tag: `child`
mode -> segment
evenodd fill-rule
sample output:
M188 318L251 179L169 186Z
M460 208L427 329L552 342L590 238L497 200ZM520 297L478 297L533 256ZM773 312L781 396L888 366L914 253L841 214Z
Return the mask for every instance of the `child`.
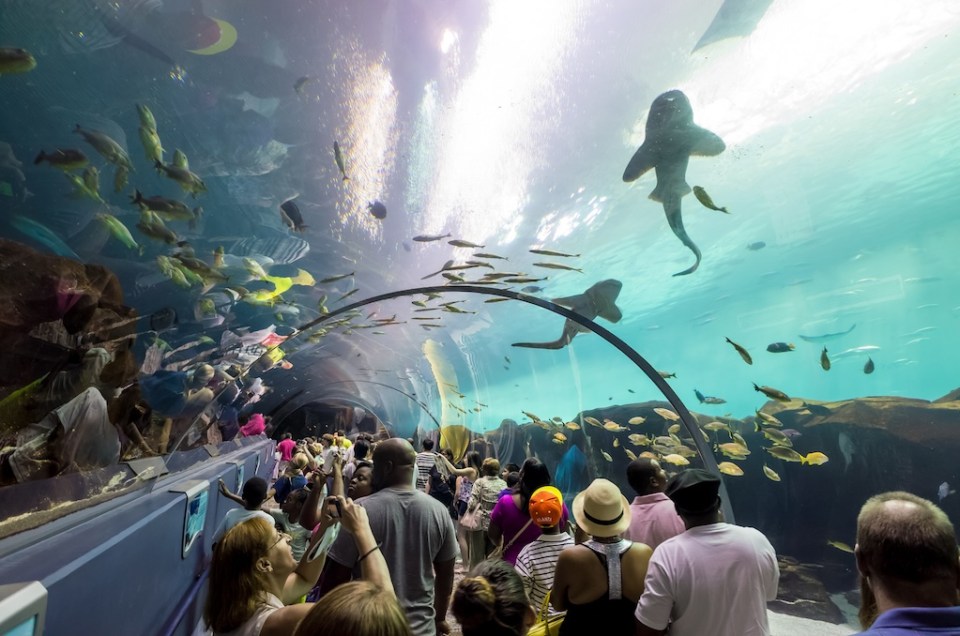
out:
M548 593L553 586L556 567L560 552L566 547L574 545L574 539L560 527L563 511L563 500L559 490L551 486L538 488L531 496L528 509L533 522L541 527L542 533L537 540L525 546L518 555L515 567L523 582L526 593L534 609L539 612ZM549 616L558 613L550 607Z

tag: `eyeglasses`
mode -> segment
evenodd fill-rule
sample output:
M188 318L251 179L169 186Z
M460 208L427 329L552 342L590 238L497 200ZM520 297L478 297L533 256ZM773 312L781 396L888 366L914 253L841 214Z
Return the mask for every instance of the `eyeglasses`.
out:
M272 543L268 549L268 553L270 551L283 540L285 539L289 541L292 539L291 535L281 532L277 540L273 543Z

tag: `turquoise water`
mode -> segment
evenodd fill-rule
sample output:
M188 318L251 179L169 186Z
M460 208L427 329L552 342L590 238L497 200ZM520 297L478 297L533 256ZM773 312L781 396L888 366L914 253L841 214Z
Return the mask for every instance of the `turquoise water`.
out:
M581 333L559 350L516 348L513 343L554 341L564 330L564 317L519 301L486 304L487 297L448 290L438 300L412 294L363 305L350 325L299 328L335 309L382 294L450 282L435 273L449 260L488 262L489 267L446 271L474 281L495 270L540 280L499 285L546 299L574 296L606 278L621 281L619 322L596 319L660 371L676 373L668 384L699 420L749 418L768 401L752 385L767 385L804 401L832 403L875 395L934 400L957 388L960 273L956 266L960 160L958 7L948 0L928 0L920 12L903 3L782 0L738 3L749 28L692 51L720 8L720 2L400 3L301 2L294 8L222 1L46 2L15 0L0 5L0 46L25 48L37 60L34 70L0 76L0 234L24 250L105 266L123 289L116 301L137 316L128 367L94 382L109 398L157 371L143 365L157 336L173 349L210 337L165 360L166 369L191 374L204 362L236 377L273 344L248 338L246 351L229 347L232 335L267 329L289 339L278 346L286 360L244 370L244 391L258 379L270 389L252 409L282 418L311 403L362 408L395 435L420 437L442 426L464 425L476 433L497 429L505 418L528 423L527 413L568 422L588 410L665 400L660 390L628 359L595 334ZM676 88L689 98L695 123L721 137L727 148L717 156L692 156L685 176L731 214L705 209L692 194L681 198L685 230L703 253L697 271L673 277L695 257L669 229L662 204L647 198L657 183L652 171L627 185L620 175L644 139L648 112L656 96ZM64 334L60 314L21 312L16 272L5 279L7 354L1 394L8 395L52 371L76 370L79 352L104 341L121 314L103 314ZM134 190L204 208L194 222L167 219L166 225L210 267L223 247L223 278L177 285L157 264L179 250L138 230ZM207 190L193 197L153 169L140 139L137 103L151 109L168 165L179 148ZM70 197L73 186L55 167L31 162L38 152L79 148L100 171L100 201ZM181 412L164 450L161 404L140 427L152 451L181 449L204 442L198 413L219 411L207 401ZM49 279L24 283L35 307L61 293L83 296L94 284L75 271L45 260ZM110 135L132 158L129 182L114 189L115 166L73 131L77 124ZM626 448L597 437L586 446L591 472L616 477L624 456L608 467L597 453ZM876 487L912 487L933 498L941 481L960 477L938 473ZM306 229L296 233L281 219L280 204L294 196ZM300 279L271 302L265 302L282 283L253 274L242 258L256 259L270 277ZM129 249L96 214L108 213L129 229L138 247ZM14 421L36 421L46 410L11 415L3 445L16 445ZM838 462L837 435L827 435L803 451L823 450ZM144 318L175 310L176 326ZM746 365L726 337L749 350L754 364ZM440 316L442 327L428 329L414 317ZM789 353L766 352L777 341L796 345ZM388 209L383 220L367 209L376 200ZM542 268L537 262L561 263L583 272ZM58 348L42 354L31 334ZM694 390L725 402L701 405ZM532 255L532 247L579 256ZM827 347L832 369L821 369L822 348ZM103 345L116 362L123 345ZM414 235L446 235L443 240L419 242ZM332 148L342 148L344 179ZM485 247L452 247L454 238Z

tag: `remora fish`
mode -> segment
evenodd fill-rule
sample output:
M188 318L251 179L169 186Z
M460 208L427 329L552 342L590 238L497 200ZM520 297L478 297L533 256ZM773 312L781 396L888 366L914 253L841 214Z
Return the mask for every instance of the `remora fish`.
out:
M835 339L848 334L855 328L856 324L854 323L848 330L840 332L823 334L814 336L799 335L800 338L808 342L824 342Z
M350 180L345 171L345 167L344 158L339 143L336 141L334 141L333 146L335 162L341 174L343 181Z
M452 235L448 233L441 235L418 235L412 238L413 241L420 242L431 242L441 240L447 238Z
M662 203L669 225L677 237L694 253L696 260L693 266L673 275L677 276L690 274L698 268L702 254L687 234L682 221L681 198L692 191L685 179L686 171L690 156L716 156L725 149L725 144L719 136L694 124L691 104L685 94L676 89L662 94L653 101L647 118L644 142L630 160L623 174L623 181L633 182L652 168L656 173L657 185L648 198Z
M729 339L730 338L725 338L726 342L732 345L736 350L741 357L747 364L752 365L752 358L745 348Z
M574 296L553 299L552 302L569 308L573 311L591 320L601 317L611 322L619 322L622 317L622 311L616 306L615 302L622 288L622 284L619 280L608 279L593 285L582 293ZM537 343L513 343L512 346L517 347L548 349L560 349L569 344L578 333L585 333L589 331L574 321L567 319L564 324L561 336L556 341Z
M293 198L285 201L280 205L281 217L285 224L295 232L303 232L308 226L304 225L302 216Z

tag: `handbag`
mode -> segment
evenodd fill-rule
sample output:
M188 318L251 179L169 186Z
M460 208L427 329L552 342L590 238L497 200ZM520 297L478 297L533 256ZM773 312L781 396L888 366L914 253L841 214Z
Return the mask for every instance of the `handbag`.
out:
M565 616L566 612L561 613L551 616L549 614L549 608L550 592L548 591L541 606L537 622L528 630L528 636L557 636Z
M487 556L488 559L502 559L504 554L526 530L533 521L532 517L512 538L508 543L504 544L502 538L499 545L492 551Z
M473 531L480 530L481 521L478 515L476 509L472 510L468 509L462 516L460 519L460 525L467 530Z

